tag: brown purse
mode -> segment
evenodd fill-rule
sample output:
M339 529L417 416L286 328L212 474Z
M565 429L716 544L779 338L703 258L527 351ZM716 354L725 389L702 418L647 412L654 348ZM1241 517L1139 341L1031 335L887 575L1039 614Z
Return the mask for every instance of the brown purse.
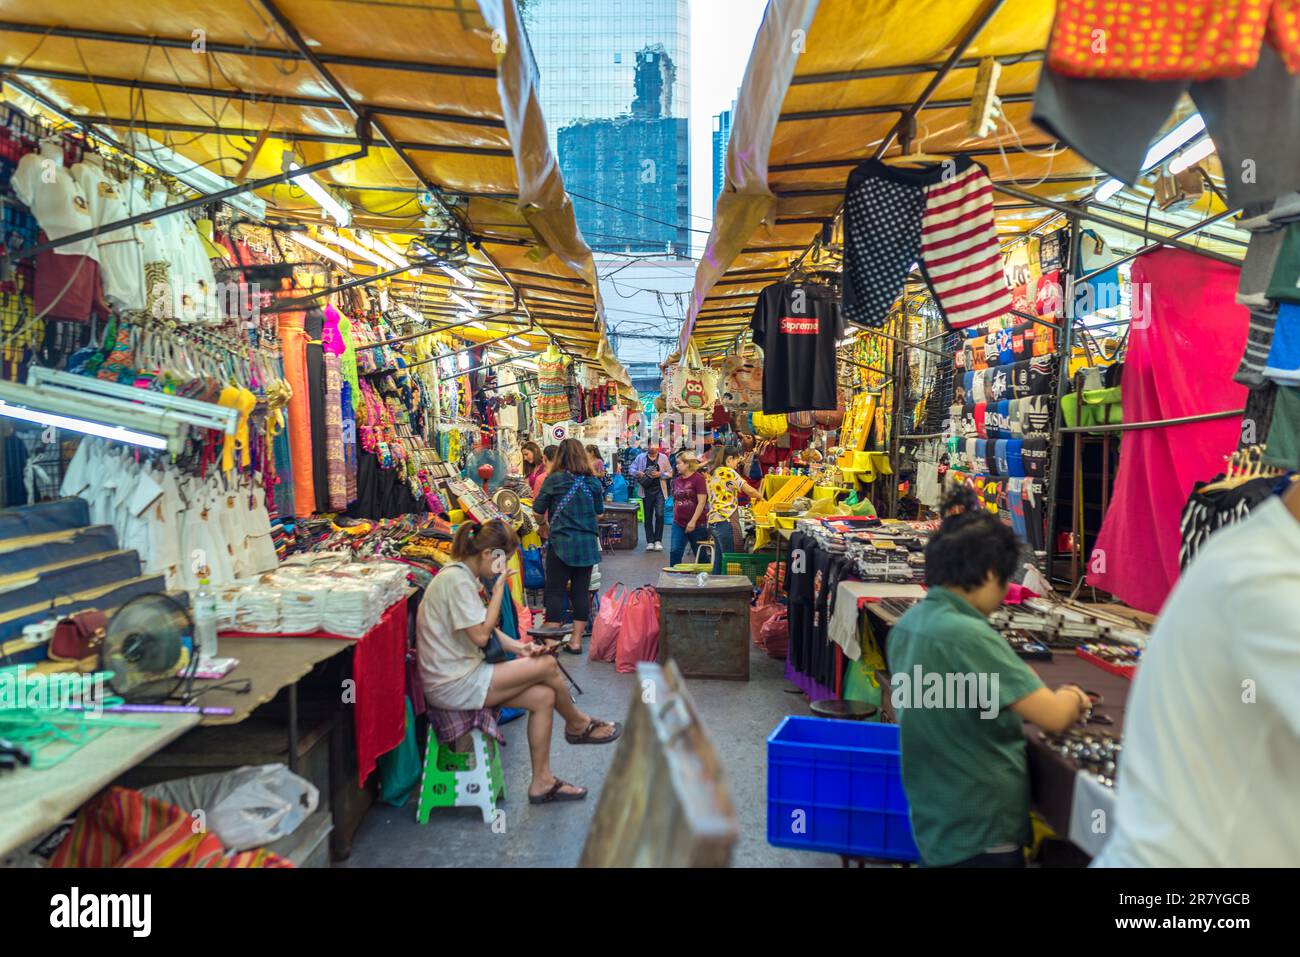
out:
M65 617L58 622L50 642L48 657L56 661L79 661L96 653L105 636L108 617L104 612L92 608L79 611Z

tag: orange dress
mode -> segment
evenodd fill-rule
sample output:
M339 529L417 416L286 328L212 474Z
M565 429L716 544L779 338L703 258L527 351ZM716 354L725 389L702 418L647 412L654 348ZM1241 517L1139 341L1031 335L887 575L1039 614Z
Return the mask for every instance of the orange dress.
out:
M284 375L293 392L288 404L288 430L292 466L295 514L300 517L309 517L317 510L313 470L311 416L306 355L308 336L304 328L305 313L296 311L287 311L278 316L278 331L283 354Z

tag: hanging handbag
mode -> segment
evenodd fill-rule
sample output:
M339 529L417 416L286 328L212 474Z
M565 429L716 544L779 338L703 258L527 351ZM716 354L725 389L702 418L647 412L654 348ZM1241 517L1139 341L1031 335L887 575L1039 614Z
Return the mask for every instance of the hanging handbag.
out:
M725 357L719 367L719 401L727 408L734 411L760 411L762 407L762 387L763 369L761 360L756 349L750 346L740 353Z
M717 373L705 367L695 345L690 343L684 362L669 359L661 387L666 400L667 411L679 413L702 413L711 412L717 397Z
M57 624L49 645L48 656L51 660L68 662L81 660L95 654L105 637L108 618L106 613L92 608L76 612L60 620Z

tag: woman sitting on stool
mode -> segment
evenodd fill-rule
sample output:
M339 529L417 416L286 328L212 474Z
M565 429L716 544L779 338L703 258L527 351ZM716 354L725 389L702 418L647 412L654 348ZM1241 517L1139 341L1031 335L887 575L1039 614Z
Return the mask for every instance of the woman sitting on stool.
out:
M417 640L419 668L428 705L445 710L476 710L506 706L529 710L527 733L532 767L529 800L534 804L585 799L588 790L562 781L552 774L549 755L554 711L565 720L565 737L570 744L604 744L618 739L622 729L617 723L597 720L579 709L573 701L554 657L535 644L520 642L506 635L498 626L508 578L506 563L519 545L515 532L502 521L492 520L476 530L469 522L459 527L451 545L452 562L440 570L426 592L418 613ZM499 664L488 664L483 651L495 633L503 650L519 657ZM491 594L488 598L479 580L494 577Z

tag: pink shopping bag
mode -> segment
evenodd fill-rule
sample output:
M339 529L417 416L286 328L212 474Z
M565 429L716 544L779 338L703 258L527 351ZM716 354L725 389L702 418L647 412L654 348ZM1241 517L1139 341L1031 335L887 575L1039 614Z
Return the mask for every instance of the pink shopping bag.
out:
M599 610L593 624L591 641L589 651L589 660L593 661L614 662L623 614L630 594L625 585L620 582L613 585L601 600Z
M634 672L638 661L653 661L657 659L659 632L659 597L656 590L650 587L643 587L635 590L629 597L625 606L616 648L616 670L620 673Z

